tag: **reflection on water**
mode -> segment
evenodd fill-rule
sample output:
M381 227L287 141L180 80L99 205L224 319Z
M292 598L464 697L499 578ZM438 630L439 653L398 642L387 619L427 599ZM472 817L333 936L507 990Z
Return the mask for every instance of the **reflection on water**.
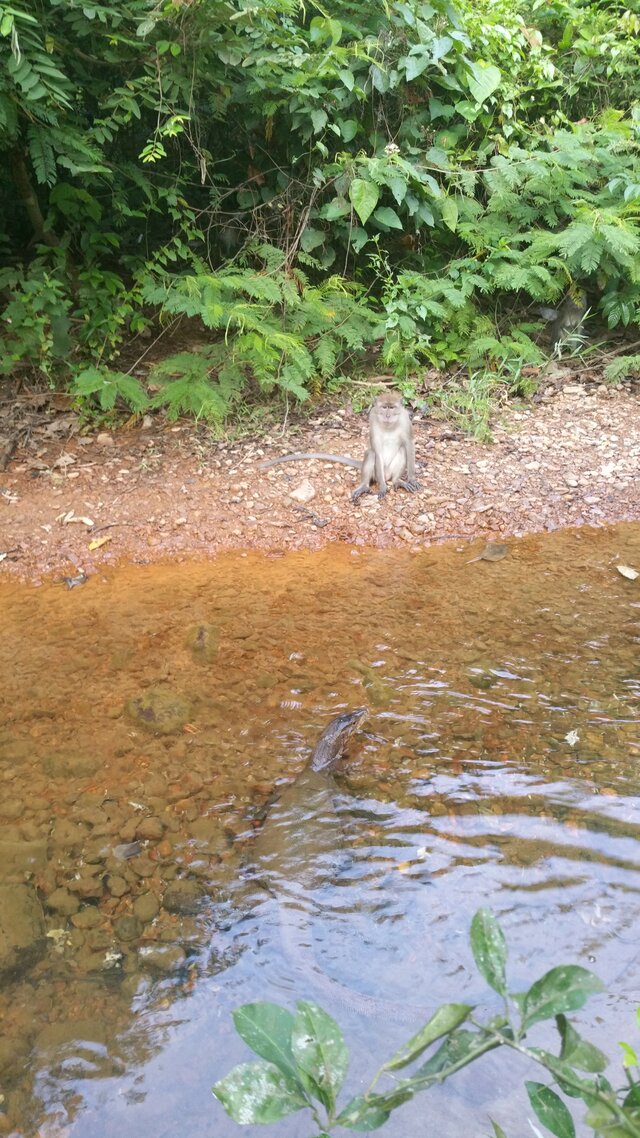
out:
M0 995L1 1133L92 1138L233 1135L239 1132L210 1096L211 1083L248 1055L232 1029L230 1010L250 999L315 999L341 1020L353 1053L349 1089L355 1093L378 1064L442 1000L459 999L493 1005L471 962L467 933L474 910L486 903L500 916L510 947L510 985L521 989L551 965L575 960L595 969L609 989L577 1017L613 1055L618 1038L633 1037L632 1012L640 996L638 809L640 589L614 570L619 561L640 567L639 526L515 540L502 562L470 561L478 549L452 545L415 555L339 548L274 560L235 556L207 565L126 568L75 589L4 586L0 592L0 822L0 967L7 970ZM523 1131L522 1067L491 1055L398 1116L408 1137L429 1109L446 1137L491 1115L512 1133ZM320 804L293 788L309 814L294 840L280 836L277 876L266 852L277 833L274 799L302 770L318 735L336 713L363 704L370 714ZM278 1132L308 1138L308 1126L294 1115ZM11 956L2 922L22 938Z

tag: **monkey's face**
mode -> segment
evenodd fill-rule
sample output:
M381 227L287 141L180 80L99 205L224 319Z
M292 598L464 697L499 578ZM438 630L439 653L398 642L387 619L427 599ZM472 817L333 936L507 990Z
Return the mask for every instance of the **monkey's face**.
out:
M388 427L395 426L401 417L402 405L399 399L390 397L379 397L376 401L376 412L381 423Z

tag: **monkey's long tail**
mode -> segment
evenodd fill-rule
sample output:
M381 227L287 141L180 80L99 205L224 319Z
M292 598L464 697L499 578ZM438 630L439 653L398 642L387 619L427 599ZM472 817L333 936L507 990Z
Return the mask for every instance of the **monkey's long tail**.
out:
M265 469L286 462L304 460L321 460L339 463L351 467L361 470L363 464L359 461L349 457L320 452L313 452L311 453L294 453L260 463L258 468Z

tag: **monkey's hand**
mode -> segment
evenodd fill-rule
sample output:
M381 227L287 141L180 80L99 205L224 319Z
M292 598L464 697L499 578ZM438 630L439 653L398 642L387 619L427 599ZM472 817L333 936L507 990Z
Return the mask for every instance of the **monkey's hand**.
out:
M384 485L378 489L378 499L381 500L386 496L387 492L387 487L388 486Z
M360 486L354 491L351 496L352 502L356 503L360 497L369 492L367 486Z
M421 489L421 483L416 480L399 480L395 485L401 487L409 492L416 492Z

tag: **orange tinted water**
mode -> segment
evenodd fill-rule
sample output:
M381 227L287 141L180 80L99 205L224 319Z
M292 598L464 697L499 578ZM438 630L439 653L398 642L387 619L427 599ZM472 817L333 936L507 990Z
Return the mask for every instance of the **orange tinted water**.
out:
M229 1010L247 999L313 997L341 1020L354 1051L351 1090L412 1028L367 1017L314 980L314 969L358 993L428 1008L445 999L489 1000L471 962L467 932L474 909L487 903L501 916L512 951L512 983L521 988L552 964L576 960L597 970L612 991L581 1013L584 1024L601 1017L605 1040L623 1038L639 986L635 923L638 913L638 814L640 583L623 579L615 565L640 566L640 526L621 526L608 531L577 531L514 541L501 562L471 561L482 546L453 545L417 553L357 551L342 547L274 559L229 557L207 564L123 568L77 588L5 586L0 590L0 706L0 882L36 890L48 936L39 959L1 989L1 1132L103 1138L119 1135L233 1135L238 1131L210 1096L211 1083L248 1055L233 1033ZM370 717L340 768L336 850L318 849L317 864L327 870L301 889L306 942L294 955L283 952L278 908L248 871L273 787L301 770L319 734L334 714L367 705ZM504 1125L514 1104L492 1058L434 1096L439 1131L453 1134L489 1112ZM152 691L171 703L178 716L173 731L158 735L130 706ZM408 1129L429 1109L426 1099L401 1116ZM282 1133L306 1135L309 1127L294 1118Z

